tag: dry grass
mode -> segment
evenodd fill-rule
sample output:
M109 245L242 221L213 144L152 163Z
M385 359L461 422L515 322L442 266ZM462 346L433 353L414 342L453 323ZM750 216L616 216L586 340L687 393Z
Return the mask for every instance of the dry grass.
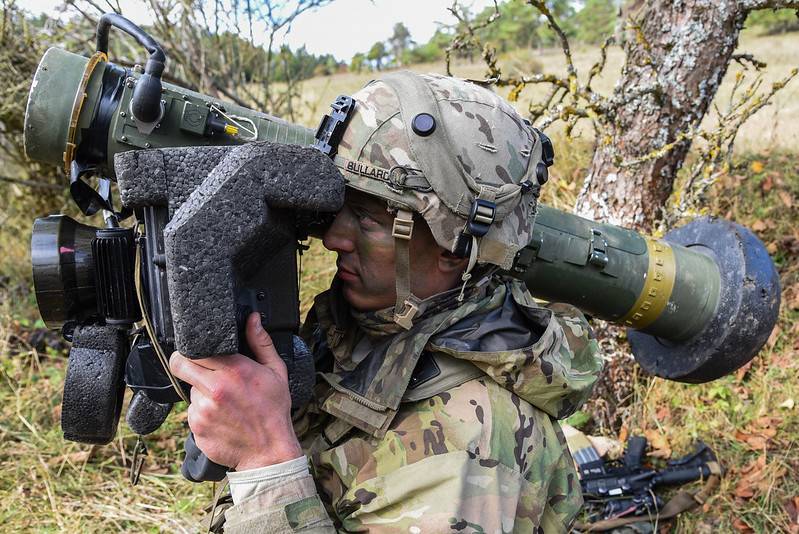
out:
M772 105L755 115L741 132L736 145L737 150L748 152L761 152L765 150L793 151L799 144L799 82L795 81L777 94ZM737 52L753 54L756 58L769 64L763 76L764 88L785 77L792 68L799 66L796 51L799 47L799 33L771 36L757 36L744 31ZM302 83L302 111L297 120L315 128L321 115L325 111L338 94L351 94L379 74L373 73L343 73L309 80ZM562 52L557 49L545 49L538 51L517 51L502 57L499 63L510 72L515 72L513 65L535 63L545 73L563 73L565 65ZM624 55L618 46L609 48L606 69L591 85L600 93L607 95L611 93L621 71ZM578 72L585 76L598 57L598 49L579 45L574 49L574 62ZM481 79L486 70L478 60L474 63L457 62L453 68L453 74L466 78ZM546 88L533 86L525 89L515 106L524 114L531 100L540 100L545 96ZM734 73L742 68L733 62L717 94L716 102L722 107L729 97ZM444 73L444 63L413 65L414 71ZM591 139L590 125L586 124L577 130ZM558 148L557 157L563 157L569 149L562 144ZM710 113L704 124L709 127L714 121ZM501 90L504 97L508 90Z
M796 355L799 350L799 276L796 269L799 244L793 249L799 197L799 157L779 154L777 147L791 152L799 134L799 84L794 83L778 95L775 105L756 116L739 138L739 148L758 155L765 168L753 164L749 155L713 194L711 211L757 228L779 265L785 293L779 332L747 372L698 387L657 380L636 389L639 402L626 424L629 431L650 431L677 452L684 452L692 438L703 438L717 450L729 473L717 495L706 506L705 514L691 514L680 520L678 531L686 532L791 531L788 502L799 494L798 410L786 401L799 402ZM210 501L212 486L185 483L178 471L186 428L185 413L179 406L160 430L147 439L151 455L139 486L129 485L127 469L135 439L124 422L114 443L100 448L64 442L59 429L60 400L66 355L57 335L43 339L31 292L28 247L30 222L39 214L16 210L17 200L32 191L0 183L0 369L0 518L5 532L195 531L202 507ZM548 204L564 208L571 206L590 153L590 139L573 143L557 142L557 164L544 198ZM374 75L344 74L305 82L306 122L311 125L337 94L353 92ZM744 38L742 48L770 64L767 79L779 77L796 63L790 55L796 36ZM334 270L330 256L316 240L303 258L302 308L305 313L314 294L327 287ZM618 49L610 53L608 74L597 87L609 91L622 59ZM561 68L559 53L545 50L535 57L546 71ZM593 51L577 50L576 61L583 70L593 61ZM474 65L457 65L456 73L479 78L482 68ZM429 65L418 70L441 71L441 65ZM50 206L66 205L65 197L49 202ZM746 437L760 432L765 437L763 442ZM795 199L791 208L784 198Z

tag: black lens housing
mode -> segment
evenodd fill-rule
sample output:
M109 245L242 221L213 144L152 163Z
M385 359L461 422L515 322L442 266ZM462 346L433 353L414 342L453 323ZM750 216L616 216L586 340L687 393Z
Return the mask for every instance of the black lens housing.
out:
M135 243L132 229L126 228L101 229L82 224L65 215L52 215L35 220L31 240L31 258L35 291L40 313L48 328L66 330L65 325L94 323L99 324L130 325L142 318L136 296L134 278L135 254Z
M84 323L97 317L97 294L95 268L92 250L92 242L96 236L97 228L82 224L65 215L52 215L47 217L35 219L31 241L31 257L34 285L38 307L41 315L48 328L59 329L69 322Z

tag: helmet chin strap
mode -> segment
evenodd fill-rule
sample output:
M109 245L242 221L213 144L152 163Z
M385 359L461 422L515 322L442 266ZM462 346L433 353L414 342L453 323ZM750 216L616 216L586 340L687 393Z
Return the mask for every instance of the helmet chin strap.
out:
M420 300L411 293L410 282L410 260L409 247L413 229L413 213L407 210L399 209L396 213L393 224L392 235L395 239L395 266L396 288L396 299L394 315L394 321L408 331L413 325L413 319L418 311Z
M458 297L457 298L458 302L463 302L465 289L472 276L471 272L476 264L478 254L477 252L478 246L477 237L471 236L472 241L470 251L469 261L467 267L461 277L463 283Z

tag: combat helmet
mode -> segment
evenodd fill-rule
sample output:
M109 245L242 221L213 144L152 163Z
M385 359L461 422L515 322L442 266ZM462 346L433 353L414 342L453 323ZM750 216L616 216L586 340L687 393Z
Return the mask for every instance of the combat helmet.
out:
M401 70L371 82L351 97L339 96L317 130L315 146L332 157L350 187L385 200L395 212L393 235L395 239L397 292L394 321L409 329L420 302L410 293L408 245L413 229L413 212L417 212L428 224L437 243L457 256L470 258L462 281L467 282L476 263L487 263L509 270L518 251L529 243L534 222L540 186L546 181L553 154L550 140L520 116L511 105L488 89L464 80L437 75L421 75Z

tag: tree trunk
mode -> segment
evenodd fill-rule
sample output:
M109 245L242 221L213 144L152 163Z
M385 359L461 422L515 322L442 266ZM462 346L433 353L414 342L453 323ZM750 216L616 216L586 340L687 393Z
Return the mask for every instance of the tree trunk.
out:
M591 166L574 210L582 216L648 231L660 216L673 187L673 182L691 145L690 134L699 126L715 95L737 45L739 34L748 13L753 9L772 7L797 7L798 1L734 0L661 0L649 2L638 12L639 30L629 30L625 44L626 62L613 96L614 117L610 124L604 124ZM671 150L661 150L672 143Z

